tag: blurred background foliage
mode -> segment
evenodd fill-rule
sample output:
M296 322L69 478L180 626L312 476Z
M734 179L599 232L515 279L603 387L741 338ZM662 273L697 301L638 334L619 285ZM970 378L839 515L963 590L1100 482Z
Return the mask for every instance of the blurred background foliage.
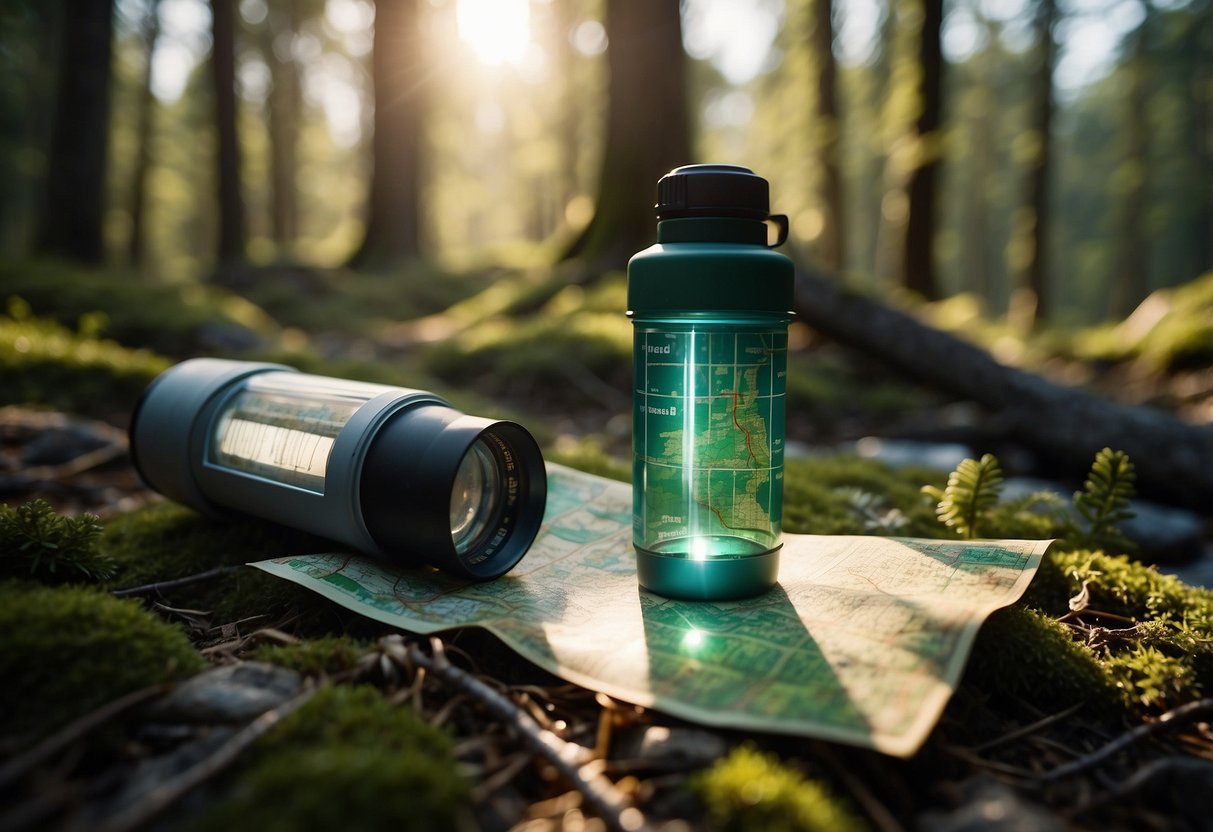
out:
M710 160L746 164L771 180L773 208L791 216L790 252L800 264L912 309L934 325L965 331L1004 358L1053 357L1115 364L1140 358L1160 372L1207 366L1213 358L1209 270L1213 268L1213 2L1202 0L761 0L101 0L87 5L0 0L0 298L21 298L5 328L62 326L75 339L97 336L173 358L202 353L253 354L297 360L394 360L426 379L542 403L571 394L613 410L626 411L628 338L622 270L627 254L652 241L652 183L674 164ZM830 397L838 366L827 357L814 378L793 379L806 402ZM812 333L799 332L793 344L814 346Z

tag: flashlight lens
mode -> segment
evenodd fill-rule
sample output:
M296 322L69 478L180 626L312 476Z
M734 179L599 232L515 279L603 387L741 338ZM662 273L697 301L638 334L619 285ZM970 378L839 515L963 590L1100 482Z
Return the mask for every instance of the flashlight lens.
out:
M452 490L450 504L450 526L452 539L458 555L464 555L476 545L496 515L497 504L500 499L500 475L495 457L483 438L478 438L464 456L457 472Z

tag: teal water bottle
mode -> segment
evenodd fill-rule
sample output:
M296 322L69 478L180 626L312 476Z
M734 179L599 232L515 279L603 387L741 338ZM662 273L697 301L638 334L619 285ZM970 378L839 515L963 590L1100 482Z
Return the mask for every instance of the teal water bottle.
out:
M757 595L776 583L781 535L788 326L793 300L793 263L768 245L768 222L779 228L777 246L787 238L787 217L769 214L769 183L745 167L726 165L690 165L673 170L658 181L658 243L632 257L628 267L628 315L634 323L633 534L640 586L661 595L680 599L719 600Z

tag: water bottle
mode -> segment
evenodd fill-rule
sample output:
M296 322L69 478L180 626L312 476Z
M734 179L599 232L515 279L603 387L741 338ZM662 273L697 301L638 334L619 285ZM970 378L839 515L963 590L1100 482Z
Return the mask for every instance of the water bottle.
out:
M634 324L633 537L641 587L666 597L696 600L723 600L758 595L777 581L781 533L788 325L793 301L793 262L768 246L768 224L778 228L777 246L787 238L787 217L769 214L769 183L745 167L715 164L678 167L658 180L657 243L633 256L628 265L628 315Z

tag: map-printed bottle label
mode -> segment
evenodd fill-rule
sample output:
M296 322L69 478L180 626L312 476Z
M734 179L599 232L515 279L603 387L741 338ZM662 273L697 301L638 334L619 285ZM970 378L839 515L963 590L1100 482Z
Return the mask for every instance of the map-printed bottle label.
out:
M714 326L678 330L647 328L637 324L634 345L634 542L637 548L656 553L699 558L760 554L780 544L784 449L787 340L786 329L731 329Z

